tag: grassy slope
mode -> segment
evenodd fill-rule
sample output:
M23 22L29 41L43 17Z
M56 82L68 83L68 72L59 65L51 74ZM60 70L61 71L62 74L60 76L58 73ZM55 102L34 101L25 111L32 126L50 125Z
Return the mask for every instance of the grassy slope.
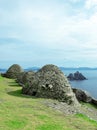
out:
M21 87L18 86L12 79L8 79L0 77L0 130L97 130L97 124L95 121L91 120L87 117L86 116L81 114L73 115L65 115L62 113L57 111L53 111L52 109L47 107L41 103L41 102L45 100L46 99L33 98L29 96L22 95L21 92Z

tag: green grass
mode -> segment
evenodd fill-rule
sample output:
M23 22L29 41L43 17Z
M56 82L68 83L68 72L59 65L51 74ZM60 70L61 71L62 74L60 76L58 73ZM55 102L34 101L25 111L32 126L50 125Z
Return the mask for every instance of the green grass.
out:
M0 74L0 80L4 79L3 78Z
M87 117L86 115L82 114L76 114L76 117L81 118L85 121L86 121L93 124L97 127L97 121L96 121L92 119Z
M92 104L83 102L79 102L84 106L86 106L90 108L94 108L95 109L96 108L97 110L97 105Z
M0 78L0 130L97 130L97 122L88 118L87 116L81 114L71 115L65 115L62 113L54 110L45 106L42 102L46 101L47 99L36 98L29 96L28 96L21 94L21 88L14 80L1 77Z

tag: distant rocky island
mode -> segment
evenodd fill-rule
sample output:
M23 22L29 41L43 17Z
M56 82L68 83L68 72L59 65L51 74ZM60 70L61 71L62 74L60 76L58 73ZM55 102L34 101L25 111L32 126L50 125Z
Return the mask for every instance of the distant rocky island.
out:
M70 80L86 80L87 79L83 74L78 71L74 72L76 73L71 73L66 77Z

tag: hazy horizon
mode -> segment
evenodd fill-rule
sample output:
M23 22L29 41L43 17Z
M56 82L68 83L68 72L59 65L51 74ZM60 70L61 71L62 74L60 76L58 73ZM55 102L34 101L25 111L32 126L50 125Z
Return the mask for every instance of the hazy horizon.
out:
M92 67L97 67L97 54L96 56L97 50L97 1L95 0L52 0L19 0L15 1L11 0L0 0L0 68L7 68L14 64L18 64L25 68L35 66L43 66L46 64L54 64L58 66L69 67L81 67L85 66Z
M95 69L93 70L97 69L97 67L90 67L86 66L74 67L70 67L66 66L68 67L64 66L60 66L56 65L57 66L62 69L68 69L66 70L70 69L73 70L73 69L77 70L76 69L82 70L80 69L85 70L91 69L89 70ZM19 65L24 69L38 69L39 67L39 69L46 65L48 64L44 64L43 66L25 66L27 67L22 66L19 64L17 65ZM0 67L1 70L4 69L6 70L14 64L9 65L11 66L4 67ZM52 64L54 65L56 64Z

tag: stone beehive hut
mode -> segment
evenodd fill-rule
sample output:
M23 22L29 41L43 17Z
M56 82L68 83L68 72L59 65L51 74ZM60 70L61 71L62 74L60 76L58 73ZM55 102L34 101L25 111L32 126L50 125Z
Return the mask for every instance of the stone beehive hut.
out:
M25 94L34 96L39 97L50 98L65 102L69 104L78 104L78 102L75 96L67 79L57 66L53 65L45 65L44 67L39 70L39 71L35 73L33 78L29 81L27 85L22 88L22 92Z
M24 71L21 67L22 66L20 66L17 64L13 64L7 71L5 74L5 77L14 79L17 78L17 77L20 73Z
M18 75L17 80L16 80L19 84L24 86L25 85L30 81L32 80L35 73L36 72L30 71L26 72L23 72Z

